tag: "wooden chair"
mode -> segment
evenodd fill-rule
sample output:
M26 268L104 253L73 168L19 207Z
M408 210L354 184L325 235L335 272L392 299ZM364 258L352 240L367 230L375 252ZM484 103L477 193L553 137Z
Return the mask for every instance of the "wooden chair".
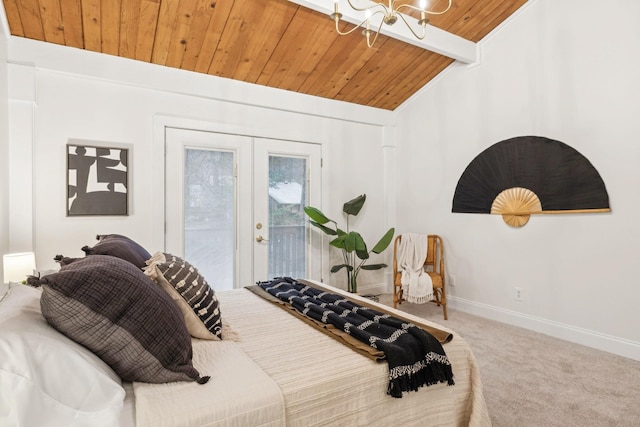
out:
M447 319L445 283L445 275L444 250L442 240L438 235L427 235L427 255L424 264L424 269L432 279L434 295L434 301L438 306L442 306L445 320ZM394 244L393 267L393 274L394 308L403 301L403 292L401 282L401 271L399 271L397 263L397 253L399 244L403 235L398 235L395 239Z

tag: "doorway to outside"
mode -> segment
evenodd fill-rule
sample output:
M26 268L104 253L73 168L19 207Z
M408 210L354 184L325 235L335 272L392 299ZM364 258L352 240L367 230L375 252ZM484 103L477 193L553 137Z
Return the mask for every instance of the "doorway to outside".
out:
M276 277L289 276L295 278L320 278L321 256L313 239L319 239L316 233L311 233L303 208L308 205L320 206L321 145L317 144L166 127L165 176L166 181L165 210L165 235L166 251L183 257L198 269L215 290L238 288Z

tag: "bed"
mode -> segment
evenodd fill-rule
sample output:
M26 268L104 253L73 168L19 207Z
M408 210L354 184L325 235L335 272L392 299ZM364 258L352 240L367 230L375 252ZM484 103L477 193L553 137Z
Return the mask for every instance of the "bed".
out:
M191 338L192 364L199 374L193 381L175 381L156 383L122 380L91 351L58 332L46 322L40 309L46 310L47 304L40 302L44 291L26 286L13 287L0 305L0 425L36 425L46 421L46 425L143 427L150 426L362 426L366 425L441 426L485 426L491 424L484 401L478 368L471 350L463 338L451 331L454 339L443 345L455 375L455 385L436 384L403 394L402 399L387 396L388 365L361 354L273 303L246 289L215 292L223 321L222 340ZM448 331L447 328L317 282L308 281L313 285L416 323ZM56 345L47 351L48 355L36 354L43 341L43 334L60 335L47 339L47 345ZM37 325L36 339L26 338L35 331L29 324Z
M175 400L176 386L169 386L134 383L137 426L161 426L194 425L209 426L236 425L311 426L315 425L364 426L374 425L433 426L490 426L476 363L468 344L454 332L454 339L444 346L453 367L456 385L439 384L408 393L401 400L386 396L387 378L387 365L357 353L271 303L265 301L248 290L219 291L219 297L224 315L240 340L225 343L234 350L217 348L218 342L195 342L194 364L213 377L208 383L200 387L191 383L180 386L180 400ZM253 396L240 400L235 396L255 392L252 378L243 377L246 383L231 380L220 384L216 381L217 375L225 375L226 366L216 366L215 358L207 358L208 351L238 353L241 357L234 364L236 368L256 369L258 373L256 381L273 395L273 400L267 400L267 393L258 393L263 404L255 405ZM417 322L428 322L399 311L380 306ZM217 404L232 407L213 411L210 404L212 400ZM356 300L376 304L355 295L349 295ZM191 404L199 409L184 411Z

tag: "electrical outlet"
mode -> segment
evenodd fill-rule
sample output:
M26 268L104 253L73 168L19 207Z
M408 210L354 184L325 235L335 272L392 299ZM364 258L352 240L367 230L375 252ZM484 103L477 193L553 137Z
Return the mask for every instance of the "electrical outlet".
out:
M515 287L514 290L515 291L514 294L515 300L519 301L523 301L524 300L523 289L519 287Z
M456 279L455 275L450 275L449 278L449 285L451 286L455 286L456 284Z

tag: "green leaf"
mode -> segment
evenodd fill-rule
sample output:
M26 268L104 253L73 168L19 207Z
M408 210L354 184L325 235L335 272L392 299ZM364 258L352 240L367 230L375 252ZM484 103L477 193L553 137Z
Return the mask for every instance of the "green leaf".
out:
M343 212L347 214L347 215L351 215L355 216L359 213L363 206L366 200L366 194L363 194L343 204Z
M309 218L317 223L321 224L325 224L328 222L335 222L327 217L318 209L314 207L309 206L305 206L304 209L305 213L309 216Z
M344 249L349 253L354 252L352 251L356 250L357 238L358 234L355 232L350 232L345 236L344 243Z
M376 270L387 267L387 265L385 264L372 264L368 265L363 265L361 268L364 270Z
M353 269L353 267L347 264L339 264L341 265L336 265L332 266L331 271L331 273L334 273L339 271L343 268L347 268L347 270L352 271Z
M338 232L325 226L318 223L314 221L310 221L310 224L322 230L325 234L330 235L336 235L339 233Z
M360 234L356 232L352 232L355 236L355 248L356 254L360 259L364 260L369 258L369 254L364 240Z
M340 249L344 249L345 247L345 242L346 234L343 234L328 243L330 244L330 245Z
M392 240L395 232L395 228L390 228L387 232L374 247L372 250L373 253L379 254L387 248Z

